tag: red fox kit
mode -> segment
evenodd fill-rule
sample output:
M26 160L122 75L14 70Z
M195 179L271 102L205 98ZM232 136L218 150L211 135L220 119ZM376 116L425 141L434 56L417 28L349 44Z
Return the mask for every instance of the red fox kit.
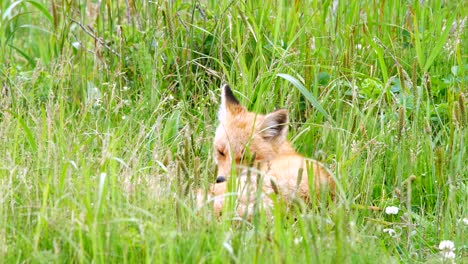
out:
M217 128L214 141L214 148L215 158L218 168L218 175L215 183L210 189L208 196L214 203L215 214L220 214L227 194L227 180L231 173L232 165L235 165L238 177L236 196L237 214L242 215L251 215L255 202L259 202L267 209L273 205L271 195L275 193L288 201L295 198L301 198L307 201L310 195L309 186L313 186L317 193L325 187L333 194L335 185L330 172L319 162L305 158L296 152L287 140L288 122L288 114L286 110L282 109L264 115L248 112L239 102L228 85L224 85L222 89L221 100L218 116L220 124ZM203 203L203 194L199 191L197 199L200 207ZM309 175L313 176L313 183L309 184ZM253 161L246 158L247 152L252 157ZM262 184L256 181L262 178Z

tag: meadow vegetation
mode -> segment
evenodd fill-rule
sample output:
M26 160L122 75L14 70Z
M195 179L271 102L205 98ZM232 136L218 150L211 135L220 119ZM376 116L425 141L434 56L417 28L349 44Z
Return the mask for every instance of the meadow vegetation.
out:
M409 263L468 262L466 234L468 218L467 97L468 70L466 29L468 6L467 1L372 1L311 0L307 1L213 1L122 1L5 0L0 2L0 90L0 263L143 263ZM242 103L251 111L266 113L278 108L287 108L290 114L290 139L299 153L327 164L337 177L337 194L335 202L319 200L287 207L279 199L272 218L260 210L250 222L226 213L219 221L210 216L209 207L197 209L193 196L199 187L206 189L216 176L212 145L221 83L229 83ZM446 247L454 254L443 254Z

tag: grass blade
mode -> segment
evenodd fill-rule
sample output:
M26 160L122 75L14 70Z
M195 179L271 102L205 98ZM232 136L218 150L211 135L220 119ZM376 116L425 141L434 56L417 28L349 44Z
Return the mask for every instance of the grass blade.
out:
M447 40L450 32L451 30L452 24L455 19L455 15L451 19L446 22L446 26L444 31L440 37L439 37L435 47L434 47L424 65L424 73L425 71L426 73L433 63L437 55L439 54Z
M315 97L314 97L312 93L308 91L302 83L294 77L288 74L285 74L281 73L276 75L288 81L295 86L310 103L328 120L332 119L330 117L322 107Z
M51 14L46 7L45 7L40 3L37 1L31 0L26 1L28 2L42 13L52 25L53 23L53 18Z

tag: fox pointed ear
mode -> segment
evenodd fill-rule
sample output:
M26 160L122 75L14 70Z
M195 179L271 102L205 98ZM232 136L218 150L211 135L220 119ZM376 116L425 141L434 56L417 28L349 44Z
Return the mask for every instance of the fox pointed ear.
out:
M232 113L237 110L238 111L239 109L243 109L236 97L234 95L231 89L228 84L224 84L221 88L222 91L221 96L221 104L218 113L218 117L220 121L222 121L226 119L226 114L228 113Z
M279 110L275 111L266 115L264 120L261 125L261 134L264 139L272 140L281 139L285 139L287 135L288 127L287 123L288 121L288 112L284 108Z

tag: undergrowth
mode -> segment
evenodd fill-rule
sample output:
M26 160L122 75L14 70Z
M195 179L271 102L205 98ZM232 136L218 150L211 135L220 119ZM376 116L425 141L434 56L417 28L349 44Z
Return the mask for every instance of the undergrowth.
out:
M167 263L233 262L238 263L354 263L467 262L466 230L468 221L467 148L467 4L463 1L159 1L73 1L7 0L1 2L0 41L0 74L2 83L0 101L0 262ZM260 212L253 220L211 218L208 208L197 209L193 201L194 193L214 182L216 174L212 147L221 83L229 83L248 110L265 113L281 107L290 112L290 139L299 153L327 164L336 175L338 187L336 202L326 206L319 202L296 208L275 207L273 220ZM437 247L442 240L454 241L454 260ZM398 207L398 214L386 214L386 207Z

